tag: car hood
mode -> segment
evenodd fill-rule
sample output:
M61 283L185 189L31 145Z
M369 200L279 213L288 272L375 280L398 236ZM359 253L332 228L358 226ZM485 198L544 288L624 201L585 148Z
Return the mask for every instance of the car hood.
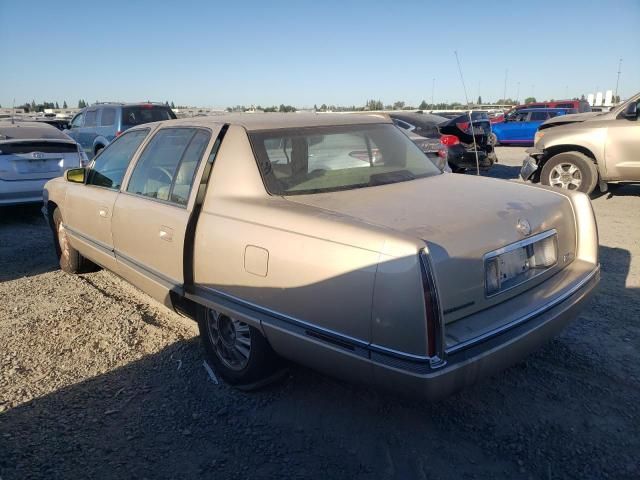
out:
M575 251L574 217L570 202L565 195L537 187L508 181L463 175L443 174L438 176L388 185L336 192L285 197L290 201L334 212L371 224L384 227L426 242L432 258L444 308L455 308L462 294L474 299L475 305L460 315L485 307L491 302L484 298L484 254L523 239L516 227L520 220L527 220L532 234L557 229L559 252L571 254Z
M556 125L560 125L566 123L575 123L582 122L591 118L601 115L601 112L587 112L585 113L570 114L564 115L559 115L555 117L549 119L544 122L543 121L543 125L549 125L553 124Z

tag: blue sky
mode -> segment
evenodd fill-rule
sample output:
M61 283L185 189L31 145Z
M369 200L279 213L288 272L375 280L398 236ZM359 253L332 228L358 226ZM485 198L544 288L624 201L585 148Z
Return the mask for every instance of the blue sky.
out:
M432 82L435 77L435 101L465 101L453 51L458 50L470 99L495 100L503 96L505 72L508 68L507 96L515 98L519 85L520 100L532 94L539 99L582 95L598 89L615 88L618 59L623 58L619 91L624 98L640 90L640 0L580 1L409 1L398 2L354 1L183 1L169 2L131 0L123 2L0 0L0 104L4 107L33 100L66 102L75 106L78 100L164 101L204 106L291 104L301 107L324 104L361 105L368 99L381 99L385 104L400 100L414 105L431 97Z

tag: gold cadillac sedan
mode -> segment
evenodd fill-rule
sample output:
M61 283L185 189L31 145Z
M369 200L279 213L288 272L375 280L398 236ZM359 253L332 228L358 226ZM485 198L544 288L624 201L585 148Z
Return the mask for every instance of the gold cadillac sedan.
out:
M272 378L285 358L349 380L374 384L399 392L435 398L446 395L488 374L516 362L556 334L575 317L599 281L597 228L589 199L584 194L491 179L443 173L386 117L331 114L244 114L193 118L146 124L126 131L99 154L88 168L68 170L64 177L46 183L43 211L52 228L62 270L76 274L98 266L111 270L172 309L197 319L207 358L228 383L249 388Z

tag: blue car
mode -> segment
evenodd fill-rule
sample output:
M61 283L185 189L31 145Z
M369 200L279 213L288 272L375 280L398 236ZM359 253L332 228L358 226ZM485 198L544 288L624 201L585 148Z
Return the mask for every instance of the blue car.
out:
M72 120L65 133L80 145L89 159L96 155L113 140L129 128L145 123L167 120L177 118L170 107L164 104L146 103L125 104L121 103L101 103L89 106L80 111Z
M572 113L571 109L553 108L531 108L514 111L511 115L507 116L503 122L496 123L492 125L492 133L490 141L495 145L500 144L533 144L535 134L539 126L548 119L557 116Z

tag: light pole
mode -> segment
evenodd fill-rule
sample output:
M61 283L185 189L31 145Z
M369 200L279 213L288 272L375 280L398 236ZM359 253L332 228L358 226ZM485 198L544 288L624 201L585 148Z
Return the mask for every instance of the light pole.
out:
M435 108L434 101L434 96L435 82L435 78L433 78L432 81L432 87L431 104L431 109L433 109Z
M619 80L621 72L621 68L622 58L620 58L619 61L618 68L616 85L614 97L614 102L616 102L617 104L618 92Z

